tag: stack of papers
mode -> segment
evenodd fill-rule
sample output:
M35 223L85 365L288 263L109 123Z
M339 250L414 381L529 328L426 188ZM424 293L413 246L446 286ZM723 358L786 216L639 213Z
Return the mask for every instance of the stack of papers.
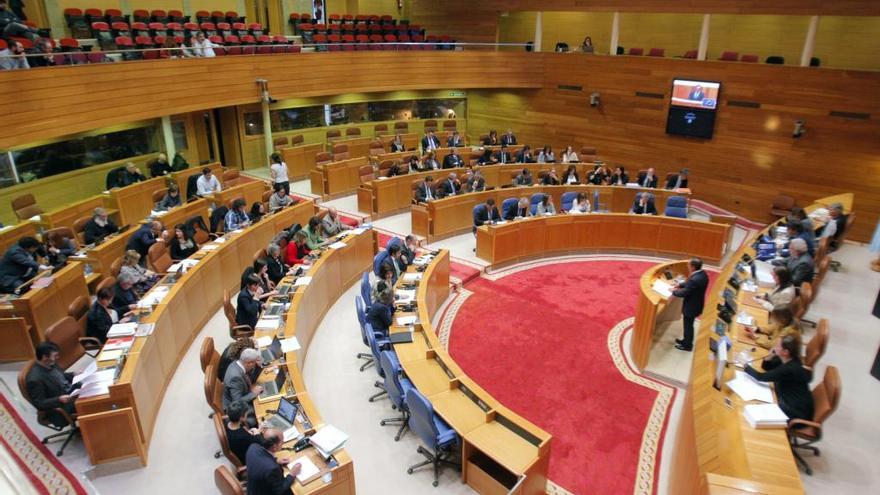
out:
M736 318L736 322L743 325L750 326L754 326L754 318L750 315L744 312L740 312Z
M124 351L121 349L117 349L115 350L104 350L97 356L95 360L99 362L108 361L115 361L119 359L122 355Z
M108 351L121 350L126 350L132 347L135 337L133 335L125 337L111 338L106 341L103 348L102 354Z
M299 343L297 338L294 336L280 340L281 347L282 353L294 352L300 349L301 347Z
M256 344L257 348L264 348L270 346L272 341L273 340L271 336L263 336L256 339Z
M138 325L137 323L118 323L113 325L112 325L107 333L107 338L109 339L119 337L123 337L132 336L136 333Z
M74 384L82 382L82 386L78 389L72 392L72 396L89 397L109 393L109 386L113 384L116 371L115 367L99 371L93 371L87 374L84 372L73 379Z
M672 296L672 286L661 279L656 279L653 284L651 288L665 298L668 298Z
M197 264L199 260L195 259L185 259L173 264L167 269L167 273L174 273L182 268L184 273Z
M154 305L160 303L169 292L169 286L158 285L148 292L138 303L138 308L149 308Z
M787 426L788 416L775 404L753 404L744 406L744 415L750 426L757 429L784 428Z
M291 468L298 463L301 467L299 474L297 474L296 478L302 485L307 480L318 474L321 470L306 456L302 456L292 461L287 468Z
M333 249L338 249L346 247L347 245L346 243L341 241L337 241L329 245L328 248Z
M416 296L416 290L396 290L395 293L395 302L401 304L406 304L414 300Z
M417 323L418 319L417 315L411 315L398 317L396 319L398 325L401 326L413 325L413 324Z
M773 395L769 385L755 380L743 371L736 370L736 378L727 382L728 387L745 401L750 401L755 400L768 403L775 403Z
M332 425L327 424L310 437L310 443L327 456L343 446L348 439L348 435Z
M773 269L773 265L765 261L755 260L755 271L757 282L759 287L767 288L771 288L775 287L775 282L772 275Z
M294 287L305 286L309 285L313 277L309 276L302 276L298 278L297 278L294 284L293 283Z
M272 331L277 330L281 320L276 316L274 317L270 316L266 316L259 319L254 329L256 331ZM260 337L263 338L268 338L269 342L264 345L259 345L259 338L258 341L258 346L263 347L268 346L271 342L271 337Z
M422 275L424 274L417 272L413 273L405 273L402 278L404 282L414 282L422 280Z

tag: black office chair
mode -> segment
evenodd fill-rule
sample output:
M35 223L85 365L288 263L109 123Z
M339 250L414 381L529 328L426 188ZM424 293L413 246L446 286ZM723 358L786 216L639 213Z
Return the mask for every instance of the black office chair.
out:
M782 65L786 62L785 61L784 57L780 56L768 56L765 62L768 64L775 64Z
M38 423L57 432L43 438L41 441L44 445L55 438L66 437L60 449L55 452L58 457L62 456L65 449L74 436L78 435L80 430L76 422L76 415L71 415L64 409L59 407L50 412L38 410L37 415ZM21 395L29 404L34 405L27 389L26 382L27 375L36 363L35 361L30 361L21 371L18 376L18 384ZM65 424L60 424L56 419L63 418ZM50 417L54 413L55 417Z

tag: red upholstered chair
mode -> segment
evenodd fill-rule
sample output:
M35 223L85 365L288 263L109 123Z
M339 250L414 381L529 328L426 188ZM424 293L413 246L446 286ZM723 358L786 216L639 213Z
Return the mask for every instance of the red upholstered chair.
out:
M222 46L224 42L223 38L219 35L209 36L208 40L217 45L221 45L213 49L216 56L223 56L227 54L226 50Z
M271 39L268 35L262 35L257 38L257 49L256 53L261 54L272 54Z
M169 22L167 11L158 9L150 11L151 21L154 22L160 22L165 23Z
M688 50L682 57L682 58L689 59L696 59L698 54L698 50Z
M125 17L120 9L106 9L104 13L105 17L105 21L109 23L119 22L123 22L128 23L127 15Z
M209 12L207 11L197 11L195 14L195 21L198 23L205 22L209 22L211 21L211 17Z
M386 43L397 43L398 40L396 35L392 34L387 34L383 36ZM383 50L396 50L398 49L397 45L391 44L386 44L381 46Z
M271 51L274 53L288 53L290 46L288 41L286 37L282 35L275 35L272 39L273 46Z
M256 40L253 36L249 35L245 35L240 38L242 49L242 54L247 55L251 55L255 53L256 49Z
M645 53L643 48L630 48L628 52L628 55L635 56L641 56Z
M648 54L648 56L655 57L664 57L665 55L665 49L661 48L651 48Z
M248 28L249 32L252 36L256 37L264 34L264 30L262 24L258 23L252 23L248 25Z
M719 60L724 61L738 61L739 56L738 52L730 51L724 51L721 55L719 59Z
M169 10L167 13L168 18L168 22L173 22L182 23L187 21L188 17L184 15L182 11L178 10Z
M211 15L211 22L214 22L215 24L219 22L226 22L227 19L225 13L222 11L212 11L210 15Z
M140 22L133 22L130 26L130 30L133 36L136 38L143 36L153 36L146 23Z
M369 48L371 50L381 50L382 46L381 43L385 40L381 34L371 34L369 38L370 43Z
M171 22L166 25L166 29L165 34L173 39L179 36L183 38L185 34L183 24L179 23ZM156 26L160 25L160 23L155 23ZM154 23L151 23L151 28Z
M744 54L743 54L740 59L741 62L756 63L760 60L759 59L758 55Z
M151 21L149 13L147 10L139 9L133 11L132 17L135 22L148 23Z
M227 11L226 13L225 11L226 22L232 23L239 22L245 22L245 21L244 17L240 16L236 11Z

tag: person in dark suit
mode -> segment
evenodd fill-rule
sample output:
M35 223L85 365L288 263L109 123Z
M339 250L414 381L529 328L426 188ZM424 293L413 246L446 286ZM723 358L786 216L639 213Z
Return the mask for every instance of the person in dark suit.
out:
M525 145L516 155L516 162L521 163L535 163L536 160L529 145Z
M267 264L267 274L269 279L276 285L284 278L288 271L288 268L285 264L281 256L281 248L276 244L272 243L267 248L267 256L266 260Z
M489 165L493 164L498 163L494 155L492 154L491 149L486 148L480 156L477 161L478 165Z
M107 211L103 208L95 208L93 218L87 222L84 227L84 240L86 244L91 244L97 241L102 240L109 235L118 232L118 228L109 217Z
M467 182L468 192L480 192L485 191L486 187L485 179L480 171L476 170Z
M675 349L692 352L694 335L694 320L704 311L705 295L708 285L708 277L702 269L702 262L700 258L695 257L690 260L688 265L689 277L672 291L673 295L683 299L682 310L683 317L684 335L682 339L676 339Z
M117 182L118 187L124 187L143 181L148 180L140 171L134 163L128 162L125 166L125 170L119 175L118 184Z
M614 173L610 176L609 181L609 185L613 185L624 186L628 183L629 179L628 175L627 175L623 166L619 166L615 168Z
M301 471L301 465L297 463L289 466L289 474L285 476L282 466L290 464L291 460L288 456L275 457L275 453L279 452L283 445L283 433L274 429L268 429L262 432L259 442L251 444L248 448L244 461L246 463L248 479L246 495L283 495L291 493L291 488L295 480L296 475Z
M458 147L464 147L464 142L463 138L459 135L458 131L454 131L451 136L447 140L446 146L451 148Z
M393 318L394 308L392 302L392 296L390 291L380 292L379 297L370 307L366 316L366 320L372 327L374 331L387 336L389 328L393 322Z
M390 152L394 153L397 152L405 152L405 147L400 134L397 134L394 139L390 144Z
M49 269L49 266L41 265L37 260L37 254L41 247L40 243L33 237L26 236L22 238L5 252L0 263L0 292L11 294L26 281L34 276L42 269Z
M34 407L44 414L49 422L58 427L68 426L68 422L62 413L55 410L58 408L63 409L68 415L75 416L76 412L75 405L76 397L70 394L80 385L72 386L73 373L66 373L56 365L60 355L60 346L50 341L45 341L37 345L35 354L36 360L34 365L28 373L25 380L26 390Z
M669 177L664 188L673 190L688 187L688 169L683 169L677 174Z
M257 349L245 348L241 353L238 359L227 367L223 382L223 395L222 399L224 411L228 409L233 402L242 401L248 406L248 412L247 421L250 426L256 426L256 418L254 414L253 400L261 394L264 388L260 385L254 384L252 374L253 370L260 365L260 353Z
M513 158L510 152L508 151L507 146L502 144L500 149L494 153L493 157L496 163L503 163L501 164L509 163L513 163Z
M227 420L225 425L227 442L230 451L241 463L245 462L247 452L251 444L257 444L261 441L260 430L255 428L249 428L246 423L247 421L248 407L246 403L242 401L236 401L231 403L226 410Z
M167 159L167 155L161 152L156 159L152 160L149 164L149 168L151 173L151 177L158 177L172 173L172 168Z
M812 371L804 367L801 361L801 343L800 336L792 333L777 340L774 347L762 363L763 372L757 370L747 363L744 371L752 377L761 382L773 382L779 407L791 419L801 419L810 421L814 420L814 403L813 396L809 388L809 384L812 378Z
M514 185L519 186L529 186L533 185L533 177L530 171L526 168L523 168L520 174L518 174L514 180Z
M792 275L792 282L796 287L800 287L803 282L812 282L815 272L814 259L807 253L808 248L805 240L801 238L795 238L789 242L789 249L790 255L786 261L786 265Z
M541 182L542 185L559 185L560 183L556 173L555 169L552 169L546 173L542 179Z
M506 133L501 137L501 142L502 146L513 146L517 144L517 140L515 136L512 131L513 130L508 129Z
M158 221L151 221L141 226L132 236L128 241L126 246L126 250L133 250L140 254L142 263L146 260L149 249L153 244L160 240L163 233L164 227L162 223Z
M650 188L656 188L658 180L656 176L653 168L649 168L644 176L639 178L638 182L641 187Z
M137 308L138 296L133 287L134 281L131 275L127 273L120 273L117 279L117 282L114 287L114 294L112 302L112 306L116 311L120 318L124 316Z
M474 220L475 228L486 224L500 221L501 217L495 202L494 198L488 198L485 204L485 208L481 209Z
M261 281L259 276L255 274L250 274L247 279L247 284L246 288L240 291L237 299L236 322L239 325L248 325L253 329L259 319L259 315L263 305L258 299L258 293Z
M441 167L441 165L435 157L435 152L432 150L426 152L421 164L418 168L418 171L423 172L435 170L439 170Z
M815 255L815 244L814 237L811 237L804 229L802 223L789 221L787 225L787 232L790 240L797 238L803 239L807 247L807 252L811 257Z
M433 131L428 131L422 139L421 144L423 153L427 153L429 151L434 150L440 147L440 142L438 138L434 135Z
M483 146L495 146L501 143L498 141L497 131L491 129L488 135L483 141Z
M702 86L696 84L690 92L688 96L688 100L701 101L704 99L705 95Z
M459 193L461 187L459 182L457 178L457 174L453 172L454 173L450 173L446 180L441 183L439 193L441 197L453 196Z
M630 213L637 214L645 214L656 215L658 214L654 202L654 197L650 193L644 192L637 195L633 206Z
M424 203L428 201L436 199L437 195L434 187L433 178L430 176L426 176L422 184L417 187L415 196L418 203Z
M415 236L411 235L407 235L401 248L401 252L400 259L404 266L405 267L412 264L417 256L417 242Z
M87 317L86 336L95 338L104 343L107 339L107 334L110 328L114 323L127 321L126 317L121 319L119 313L113 308L112 304L114 297L114 290L110 287L103 287L96 293L96 299L90 308Z
M461 157L455 148L453 148L450 153L444 158L442 168L446 169L451 168L463 167L463 161Z

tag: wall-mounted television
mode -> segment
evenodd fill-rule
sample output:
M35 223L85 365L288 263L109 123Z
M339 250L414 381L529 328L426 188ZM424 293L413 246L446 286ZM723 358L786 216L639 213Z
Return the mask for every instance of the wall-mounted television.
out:
M720 83L716 82L685 79L674 79L668 115L666 132L670 134L710 139L714 131L715 116L720 90Z

